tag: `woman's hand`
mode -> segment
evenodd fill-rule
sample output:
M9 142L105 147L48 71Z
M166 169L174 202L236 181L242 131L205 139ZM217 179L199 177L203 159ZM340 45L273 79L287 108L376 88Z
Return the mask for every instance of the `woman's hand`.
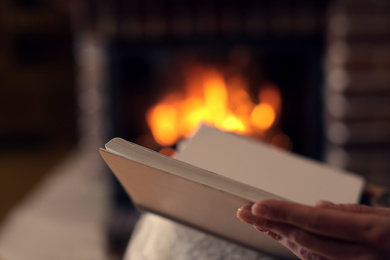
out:
M295 254L302 259L340 259L344 260L351 259L355 260L364 259L374 260L379 259L390 259L390 208L375 208L361 205L351 204L341 204L337 205L329 202L319 202L316 207L311 207L289 202L272 200L258 202L252 205L245 206L239 209L237 216L243 221L252 225L257 229L287 247Z

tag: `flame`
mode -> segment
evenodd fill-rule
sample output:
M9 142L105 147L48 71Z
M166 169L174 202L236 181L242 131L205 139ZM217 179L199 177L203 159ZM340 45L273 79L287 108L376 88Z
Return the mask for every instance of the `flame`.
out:
M185 89L184 93L171 93L166 96L157 104L150 108L147 112L147 121L156 142L163 146L169 146L174 144L179 140L189 135L199 124L204 123L214 126L222 130L253 136L261 136L273 126L277 120L280 111L281 103L281 98L279 90L276 85L271 84L267 84L261 87L258 96L259 103L254 103L251 98L248 89L248 85L245 79L240 74L227 80L222 72L214 68L207 67L191 69L185 76Z

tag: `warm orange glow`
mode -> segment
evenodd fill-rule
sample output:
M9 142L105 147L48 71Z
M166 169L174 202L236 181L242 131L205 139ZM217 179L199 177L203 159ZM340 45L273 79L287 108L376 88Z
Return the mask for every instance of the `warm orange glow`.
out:
M276 116L274 108L269 105L270 104L264 103L260 103L260 104L256 106L253 110L251 114L252 124L262 130L269 129L267 128L271 127L275 120Z
M281 106L281 95L277 86L273 84L269 83L266 83L259 92L259 101L262 103L266 103L273 107L275 110L279 110Z
M272 127L277 119L281 104L281 98L278 88L274 85L268 84L261 88L258 94L259 102L255 103L251 98L248 89L248 84L243 76L237 75L226 80L222 72L214 68L207 67L198 67L185 73L185 91L180 94L170 94L164 98L156 105L150 108L147 113L147 121L155 139L161 146L169 146L174 144L183 137L187 137L200 123L207 123L223 130L254 136L261 136Z
M176 140L178 135L176 126L177 116L176 109L175 111L174 107L167 104L162 104L156 106L152 109L148 115L148 121L150 125L153 125L153 134L156 141L162 145L165 146L173 144Z

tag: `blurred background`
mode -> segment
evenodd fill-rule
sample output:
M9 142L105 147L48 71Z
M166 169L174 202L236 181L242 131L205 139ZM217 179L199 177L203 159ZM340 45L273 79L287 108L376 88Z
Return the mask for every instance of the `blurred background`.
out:
M331 165L361 174L370 183L390 187L390 2L382 0L364 1L360 0L320 1L291 0L205 1L134 1L87 1L1 0L0 5L0 259L121 259L138 216L128 198L99 157L98 151L111 137L118 136L170 155L180 140L185 139L199 122L206 122L224 130L236 132Z

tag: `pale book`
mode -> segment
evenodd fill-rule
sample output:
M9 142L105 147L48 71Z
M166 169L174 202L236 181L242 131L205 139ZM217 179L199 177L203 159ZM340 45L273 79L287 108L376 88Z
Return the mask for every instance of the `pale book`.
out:
M176 158L172 158L119 138L114 138L106 144L105 149L100 149L101 155L125 189L136 206L143 211L151 212L219 237L259 251L285 258L296 258L289 251L250 226L237 219L236 212L239 207L262 200L269 199L287 200L312 205L319 200L327 200L337 203L358 203L364 186L364 181L359 175L332 168L322 163L274 148L261 141L218 130L203 124L190 139L183 142Z

